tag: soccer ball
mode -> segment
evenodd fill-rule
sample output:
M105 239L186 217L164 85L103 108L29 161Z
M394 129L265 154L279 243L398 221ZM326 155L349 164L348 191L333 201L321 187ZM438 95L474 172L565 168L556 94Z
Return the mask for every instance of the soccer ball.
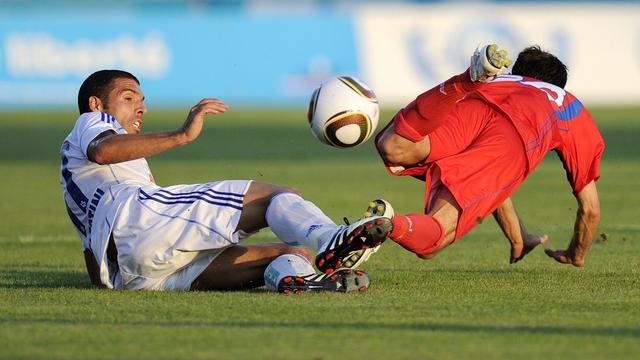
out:
M371 137L377 127L379 116L379 108L378 101L373 91L361 81L353 77L345 76L339 76L328 79L324 82L314 91L310 101L307 116L312 133L323 143L340 148L348 148L361 144Z

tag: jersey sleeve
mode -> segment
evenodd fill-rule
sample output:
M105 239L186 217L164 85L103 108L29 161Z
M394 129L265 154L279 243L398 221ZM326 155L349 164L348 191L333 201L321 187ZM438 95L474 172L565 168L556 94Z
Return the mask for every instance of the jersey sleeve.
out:
M399 135L414 142L419 141L443 124L447 116L451 111L457 102L470 92L476 89L482 83L474 83L470 81L469 69L463 73L455 76L421 94L414 100L396 114L394 118L395 132Z
M75 131L81 150L85 157L87 156L87 149L90 143L100 134L106 131L116 131L117 124L115 118L109 114L98 112L93 112L81 115L76 124Z
M605 147L604 141L595 123L585 109L579 119L574 120L570 129L571 137L566 137L561 146L556 149L565 169L568 180L572 187L575 196L588 184L592 181L597 181L600 177L600 164Z

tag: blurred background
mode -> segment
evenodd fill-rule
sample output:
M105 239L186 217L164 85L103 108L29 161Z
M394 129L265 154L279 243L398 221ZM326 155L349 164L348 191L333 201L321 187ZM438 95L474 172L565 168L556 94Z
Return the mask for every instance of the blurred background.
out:
M60 0L0 0L0 109L49 108L75 109L77 89L86 76L99 69L114 68L128 70L139 77L150 107L169 108L188 106L203 97L219 97L235 107L304 107L314 87L331 75L346 74L361 78L375 90L383 107L392 108L405 104L418 94L466 68L472 51L480 44L496 42L508 50L514 59L522 48L535 43L554 53L568 65L570 72L567 88L589 105L635 105L640 103L640 3L635 1L395 1L295 0L264 1L198 0L88 0L82 1Z

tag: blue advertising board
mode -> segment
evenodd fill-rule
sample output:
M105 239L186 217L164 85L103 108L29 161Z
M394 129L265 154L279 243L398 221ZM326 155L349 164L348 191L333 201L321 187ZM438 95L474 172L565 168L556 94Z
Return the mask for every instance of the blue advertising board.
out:
M0 20L0 107L15 106L74 106L78 87L86 76L99 69L116 68L132 72L140 79L149 104L153 106L170 106L191 104L204 97L218 97L232 105L300 105L307 101L311 92L324 79L334 74L359 75L353 27L349 14L317 12L307 14L283 15L266 13L250 14L237 11L195 13L191 12L147 12L111 14L68 13L15 13Z

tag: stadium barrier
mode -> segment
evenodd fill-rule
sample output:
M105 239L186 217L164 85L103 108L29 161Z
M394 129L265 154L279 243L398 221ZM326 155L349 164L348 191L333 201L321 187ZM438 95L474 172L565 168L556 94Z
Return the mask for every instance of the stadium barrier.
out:
M0 25L0 107L74 106L77 89L83 78L97 69L118 67L139 75L150 105L158 107L184 106L206 96L220 97L234 106L300 106L306 104L312 91L324 78L336 74L349 74L365 80L377 93L383 106L395 107L410 100L417 94L465 68L471 51L479 44L497 41L514 56L525 46L535 43L557 54L570 68L568 88L587 102L614 105L640 103L640 5L632 3L541 3L478 3L464 4L416 3L392 4L362 2L346 10L334 9L259 11L236 8L225 11L152 11L148 9L106 12L99 17L80 11L5 11Z

